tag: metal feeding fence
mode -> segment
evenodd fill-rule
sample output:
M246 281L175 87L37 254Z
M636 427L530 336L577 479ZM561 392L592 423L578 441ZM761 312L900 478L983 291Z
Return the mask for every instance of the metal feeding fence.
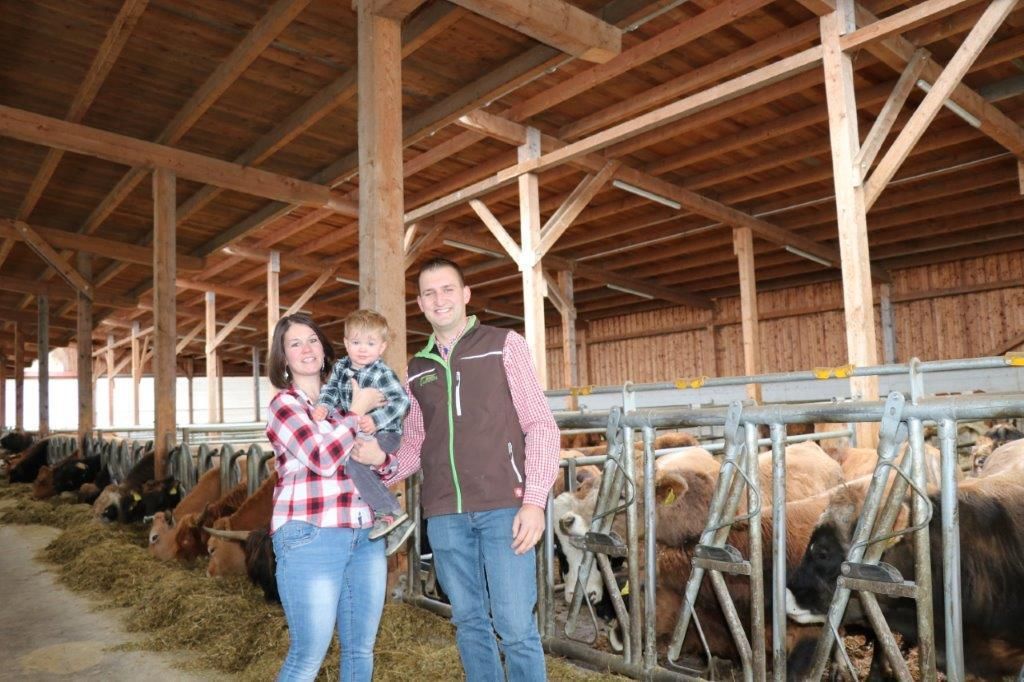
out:
M718 665L704 643L704 657L683 659L680 649L691 627L703 642L694 604L703 580L709 580L739 654L737 671L744 680L786 679L786 459L787 429L790 425L876 423L879 429L878 460L817 648L811 675L819 680L832 657L838 666L850 666L838 631L852 593L857 592L883 652L900 679L910 680L910 673L874 595L878 594L916 599L921 679L936 679L935 616L932 611L932 589L944 590L945 666L948 680L964 680L957 486L957 422L1024 417L1024 393L924 396L924 374L974 367L1018 367L1024 364L1019 356L924 363L854 370L855 375L891 376L905 371L909 395L893 390L885 400L761 405L736 399L726 406L636 408L636 397L644 387L620 387L621 404L604 410L556 411L556 421L563 430L606 431L608 455L565 460L560 464L568 474L587 462L604 464L591 527L580 543L583 559L563 633L556 632L553 516L551 503L538 568L538 621L546 649L639 679L704 679L715 676ZM657 514L640 515L640 508L655 509L655 460L663 454L653 449L657 429L690 429L709 429L723 433L721 467L705 527L691 557L691 569L669 646L659 655L655 630ZM625 634L622 655L600 651L574 638L578 616L589 599L583 586L596 566ZM419 476L408 484L409 506L416 513L417 534L410 553L407 601L446 615L451 611L439 598L430 556L420 556L419 517ZM940 493L942 586L932 586L929 521L936 512L925 491L924 426L936 423L941 457ZM749 551L746 557L726 542L733 525L759 515L762 505L757 453L759 445L770 444L772 455L771 550L763 549L760 523L748 523ZM915 578L911 582L880 560L887 541L909 533L914 550ZM728 574L746 576L751 591L747 630L723 579ZM623 557L628 567L629 605L624 603L609 557ZM638 437L643 441L643 486L639 487L632 446ZM610 532L616 513L625 515L626 537L621 539ZM910 525L894 531L897 515L909 499ZM765 585L764 551L771 551L772 569ZM772 631L771 666L765 649L768 624ZM802 438L828 438L851 432L846 429ZM758 440L758 430L767 425L771 438ZM771 613L765 613L766 589L771 598ZM738 514L744 494L749 512ZM784 375L770 375L769 381L784 382ZM796 381L806 380L806 373L792 373ZM756 383L757 377L742 377L742 383Z

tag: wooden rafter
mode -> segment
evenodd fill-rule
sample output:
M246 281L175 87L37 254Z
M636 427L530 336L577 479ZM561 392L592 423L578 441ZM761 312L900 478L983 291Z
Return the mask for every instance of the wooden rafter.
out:
M468 202L484 224L509 256L512 260L518 264L522 264L522 253L519 244L515 241L502 224L493 214L487 206L481 201L477 199L473 199Z
M35 230L26 223L19 221L13 221L15 230L31 249L53 268L73 287L88 298L93 299L93 287L76 269L63 259L53 247Z
M618 169L620 162L612 160L607 162L598 172L587 175L573 191L563 204L553 213L541 230L540 241L537 247L537 258L543 257L570 226L596 194L602 190Z
M875 40L879 40L909 31L914 28L974 4L981 2L981 0L932 0L908 8L867 25L841 37L840 46L842 50L849 51Z
M359 215L354 203L336 194L329 187L295 179L150 142L0 105L0 134L27 142L62 149L130 165L163 167L173 171L181 177L253 195L315 207L325 207L351 217Z
M28 226L40 237L56 248L67 249L89 253L120 261L150 266L153 257L151 248L138 246L134 244L41 226L32 224ZM17 226L20 221L0 217L0 236L10 239L25 240L24 236ZM197 271L206 268L206 260L193 256L178 254L178 269L189 271Z
M259 299L255 299L250 301L227 322L217 333L212 342L212 349L217 350L225 340L252 311L263 302Z
M429 230L422 234L406 248L404 263L405 270L408 270L421 254L434 245L447 226L443 223L439 222L431 226Z
M324 272L301 294L298 297L282 315L287 316L299 311L322 287L324 284L335 276L336 269L331 269Z
M175 347L176 354L180 354L205 328L205 320L201 320L184 336L179 339Z

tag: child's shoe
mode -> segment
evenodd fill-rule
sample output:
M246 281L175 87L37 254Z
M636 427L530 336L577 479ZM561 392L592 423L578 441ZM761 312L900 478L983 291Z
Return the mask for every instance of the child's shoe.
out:
M410 537L414 529L414 524L412 519L407 519L395 529L386 537L386 556L390 556L401 548Z
M369 534L369 540L375 540L389 533L404 521L408 519L408 514L403 511L398 513L384 514L375 514L373 526Z

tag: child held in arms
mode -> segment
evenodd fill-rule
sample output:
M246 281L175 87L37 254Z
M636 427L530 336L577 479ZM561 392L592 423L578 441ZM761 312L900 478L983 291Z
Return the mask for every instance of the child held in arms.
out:
M386 319L376 311L361 308L350 314L344 321L344 344L347 355L335 362L328 382L322 389L312 416L317 421L324 420L332 409L342 412L348 411L352 398L351 380L355 380L361 388L371 387L380 390L386 400L386 404L359 418L360 437L369 439L375 436L382 450L388 454L397 451L401 443L402 423L411 403L398 377L384 362L381 357L387 347L389 327ZM369 536L371 540L383 537L400 526L400 531L389 538L387 554L393 553L405 541L412 530L412 524L396 499L381 481L380 476L365 465L350 458L344 464L360 495L374 512L374 523Z

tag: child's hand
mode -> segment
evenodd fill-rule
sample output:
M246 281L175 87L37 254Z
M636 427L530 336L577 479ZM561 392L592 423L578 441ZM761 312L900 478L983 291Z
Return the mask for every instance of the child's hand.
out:
M327 417L328 413L328 408L324 405L321 404L316 406L312 414L313 420L318 421L322 421Z
M376 426L371 416L367 415L363 415L358 418L358 425L361 432L369 434L373 434L376 430Z

